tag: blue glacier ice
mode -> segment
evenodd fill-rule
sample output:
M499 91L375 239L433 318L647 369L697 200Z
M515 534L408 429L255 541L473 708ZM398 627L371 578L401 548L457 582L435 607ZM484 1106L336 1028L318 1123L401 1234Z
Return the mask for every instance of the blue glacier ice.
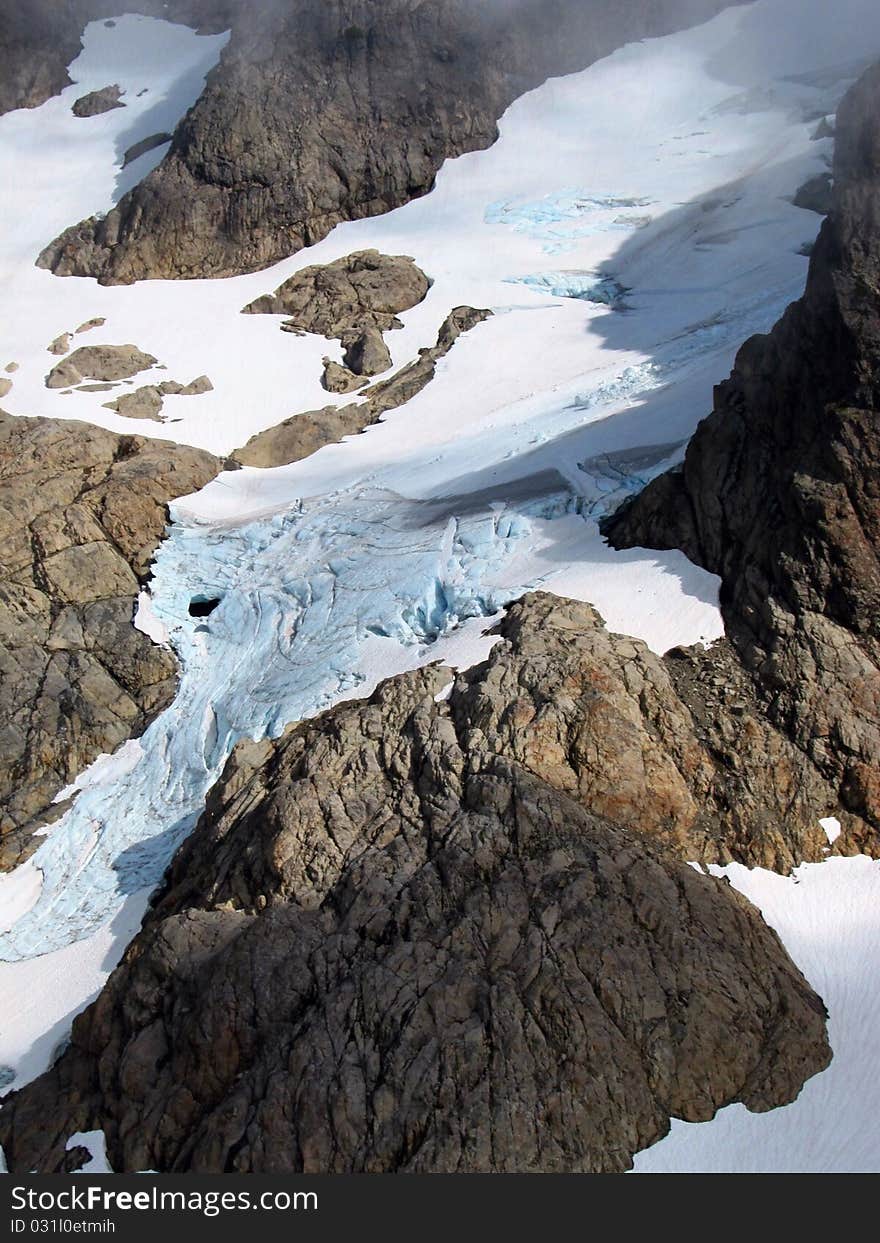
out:
M506 225L514 231L544 242L545 253L556 254L572 249L577 239L598 232L634 230L646 226L652 218L642 210L652 205L652 200L576 189L564 189L530 201L497 201L487 207L484 214L485 223Z
M519 284L561 298L570 298L613 307L620 307L626 291L615 279L595 272L574 270L559 270L508 278L506 283Z
M292 503L281 513L234 528L175 522L156 559L152 605L182 663L181 683L174 703L141 738L142 756L124 780L86 788L32 858L44 877L38 903L0 940L0 959L14 960L48 952L90 934L112 917L126 894L157 884L178 845L191 830L236 740L278 735L289 722L312 716L364 681L358 662L365 642L379 634L406 646L429 647L470 617L489 616L534 584L509 581L510 562L520 545L527 545L534 517L558 517L577 509L577 499L564 491L511 504L490 500L476 504L411 501L380 487L359 487L328 497ZM221 601L209 617L191 617L189 607L194 597Z

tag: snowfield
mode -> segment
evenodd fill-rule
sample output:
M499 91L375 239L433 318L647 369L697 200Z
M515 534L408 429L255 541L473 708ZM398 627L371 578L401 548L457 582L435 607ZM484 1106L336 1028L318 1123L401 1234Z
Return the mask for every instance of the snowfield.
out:
M137 610L138 627L176 650L183 670L177 699L143 736L82 774L78 798L25 866L0 882L0 1091L44 1070L75 1012L91 1001L137 927L145 899L196 819L236 740L278 734L286 724L368 691L383 678L432 660L463 668L482 658L493 640L484 633L503 606L532 587L589 600L613 629L639 637L657 651L720 637L717 581L678 554L612 553L600 539L596 519L678 459L744 339L768 328L804 287L808 249L821 218L791 204L800 184L828 168L833 141L813 137L861 69L880 53L880 9L870 0L760 0L682 34L628 46L579 74L547 82L508 109L495 147L447 162L432 193L380 218L341 225L323 242L263 272L220 281L160 281L110 288L37 270L33 259L65 226L104 210L161 158L163 147L120 169L123 152L141 138L175 126L225 43L164 22L130 16L89 26L67 90L40 108L0 117L0 275L16 317L3 328L1 365L19 363L4 408L15 414L85 419L110 429L178 440L225 454L280 420L335 400L319 386L322 356L341 358L339 343L279 332L279 317L240 314L242 307L304 267L368 248L413 256L434 285L387 338L396 367L413 359L458 304L492 308L493 316L458 341L425 391L368 431L287 468L228 472L172 507L174 521ZM758 1117L736 1107L700 1127L676 1124L670 1137L637 1160L637 1169L848 1169L880 1166L879 1102L862 1083L876 1058L879 865L856 858L801 869L793 879L727 868L731 882L757 902L830 1008L835 1061L789 1109ZM101 405L111 394L49 390L52 339L95 316L107 321L72 344L133 343L160 361L134 384L209 375L213 392L165 399L165 422L124 419ZM84 121L69 112L77 96L117 81L127 107ZM191 617L189 604L219 601L208 617Z

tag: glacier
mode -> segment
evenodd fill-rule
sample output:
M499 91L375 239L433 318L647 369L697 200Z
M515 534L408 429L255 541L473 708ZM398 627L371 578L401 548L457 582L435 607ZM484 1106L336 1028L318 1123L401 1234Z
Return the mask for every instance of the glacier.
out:
M432 193L382 217L339 225L327 239L264 272L220 281L149 282L120 288L55 278L33 266L35 254L66 225L109 206L161 151L121 171L120 148L156 129L172 129L222 48L224 37L197 38L183 27L131 17L88 27L70 88L38 109L0 118L0 164L17 171L0 182L3 217L16 223L0 237L0 274L18 311L3 340L19 369L5 405L13 414L85 419L117 431L168 437L224 455L264 428L333 399L320 387L321 357L340 357L336 342L281 334L272 316L241 316L240 308L302 268L369 247L412 255L434 283L388 340L396 367L412 359L455 305L486 306L494 316L457 342L427 389L372 429L287 468L225 472L199 494L179 500L137 612L137 625L175 650L182 666L178 698L144 735L80 775L75 804L46 834L30 864L0 880L0 1064L15 1073L14 1088L40 1072L137 930L148 898L238 738L266 736L427 660L463 667L486 653L492 619L506 603L533 586L591 601L613 629L640 637L656 650L720 637L716 581L676 554L612 553L600 538L595 520L676 460L746 336L767 329L801 290L819 218L790 202L799 184L827 167L831 140L813 141L817 115L832 115L844 90L880 48L880 11L869 0L759 0L687 32L622 48L584 72L548 82L511 105L494 148L447 162ZM823 1118L843 1099L851 1135L871 1105L852 1091L870 1060L870 1041L857 1039L874 1006L877 863L835 859L789 879L728 868L730 882L754 898L831 1007L835 1063L789 1111L760 1117L731 1110L697 1129L681 1123L636 1168L774 1168L781 1146L762 1139L782 1124L792 1168L846 1168L841 1129L823 1145ZM92 315L106 316L108 340L136 342L168 369L142 379L210 374L215 390L195 400L169 397L167 425L136 423L102 407L99 395L46 390L47 342ZM70 101L83 91L117 80L139 104L83 126L70 118ZM625 289L626 313L591 294ZM207 617L189 613L198 599L220 601ZM848 893L858 894L858 919L845 923ZM522 304L511 305L511 281L522 289Z

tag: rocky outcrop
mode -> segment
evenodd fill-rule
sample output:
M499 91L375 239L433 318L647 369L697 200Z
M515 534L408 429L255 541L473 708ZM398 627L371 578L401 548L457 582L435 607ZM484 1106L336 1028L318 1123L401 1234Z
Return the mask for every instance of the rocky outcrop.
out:
M66 355L70 349L70 334L65 332L61 334L52 341L47 348L48 352L58 356Z
M693 794L713 765L663 664L638 642L609 635L591 607L538 596L512 607L488 663L458 678L447 701L436 700L450 674L436 668L393 679L365 703L344 705L272 742L240 744L193 835L178 853L157 904L98 1001L74 1023L71 1046L47 1074L3 1103L0 1137L11 1170L59 1170L71 1132L103 1126L114 1169L217 1172L364 1171L616 1171L666 1132L670 1115L701 1121L732 1100L761 1111L789 1101L829 1059L822 1005L755 910L728 886L682 862L725 835L723 814L706 835L713 808Z
M714 412L700 425L688 449L683 469L659 479L606 526L614 546L676 547L723 578L721 598L728 635L755 682L770 719L797 743L854 819L840 849L880 851L880 496L880 209L880 65L869 71L844 99L838 111L833 206L813 252L806 291L768 336L752 338L741 350L731 378L716 390Z
M382 213L428 191L444 159L492 144L497 134L496 120L513 99L551 76L580 69L627 41L670 31L710 16L725 7L725 0L531 0L478 4L468 0L291 0L290 4L224 4L234 33L198 102L178 126L165 159L103 219L94 217L70 228L45 250L39 262L60 275L89 275L111 284L151 277L226 276L266 266L325 236L339 222ZM192 3L167 5L163 12L181 17L187 8L206 8Z
M308 332L339 339L371 329L381 332L403 327L397 316L421 302L428 292L430 281L409 256L386 256L375 249L354 253L326 264L309 266L294 274L272 294L260 297L243 308L244 313L284 315L288 317L283 327L298 332Z
M368 384L368 378L354 373L344 366L325 356L323 362L324 368L321 379L322 386L326 391L337 394L348 394Z
M437 361L446 355L459 336L490 316L491 311L459 306L453 310L440 328L436 346L420 350L418 360L406 365L386 380L367 388L361 388L358 395L365 400L342 407L328 406L319 410L300 413L253 437L228 460L231 466L275 467L301 460L322 447L363 431L377 422L386 411L402 406L424 388L434 376ZM331 391L351 391L363 382L363 378L335 364L325 363L324 386Z
M111 382L129 378L155 365L158 359L140 350L134 345L116 345L81 346L50 370L45 382L47 388L56 389L74 386L87 378L105 382Z
M166 132L159 132L145 138L134 144L125 151L123 156L122 167L125 168L143 155L171 141L172 136Z
M70 84L68 66L81 52L81 33L88 22L120 12L119 0L6 0L0 9L0 56L3 62L0 77L0 115L13 109L37 107ZM200 33L218 33L229 28L235 15L246 9L246 0L126 0L125 11L182 22L198 29Z
M32 830L49 814L53 797L96 758L142 731L149 719L168 704L176 686L175 661L131 625L136 597L166 523L166 502L205 485L220 467L207 453L154 440L118 436L82 423L0 416L0 471L3 499L0 509L0 789L0 867L9 867L33 849Z
M88 93L77 99L73 104L71 110L77 118L89 118L117 108L126 107L121 97L122 91L118 84L113 84Z
M369 327L361 331L345 335L342 340L344 348L343 363L350 372L358 376L371 377L381 374L392 366L392 358L390 352L379 329Z
M127 418L144 419L161 422L166 420L163 415L164 399L167 395L184 396L195 396L214 390L209 378L203 375L186 385L174 380L163 381L156 385L145 385L124 394L110 402L104 403L105 407ZM112 388L117 386L112 384L104 386L80 386L80 391L85 389Z

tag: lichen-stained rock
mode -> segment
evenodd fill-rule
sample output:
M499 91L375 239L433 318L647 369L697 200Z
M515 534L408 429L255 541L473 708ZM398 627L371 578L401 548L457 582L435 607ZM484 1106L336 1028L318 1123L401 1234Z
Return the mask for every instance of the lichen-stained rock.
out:
M379 329L369 327L361 331L354 331L345 335L342 339L344 350L343 361L346 367L356 375L369 377L378 375L388 370L392 364L392 358L389 350Z
M119 436L85 424L0 415L0 803L0 867L12 866L38 844L31 836L56 794L96 758L142 731L149 719L170 702L176 683L174 659L132 626L136 595L166 524L166 502L205 485L220 467L207 453L158 441Z
M237 747L194 833L178 854L152 912L97 1002L74 1023L71 1046L48 1073L3 1103L0 1137L11 1170L60 1169L66 1138L75 1130L104 1127L113 1169L218 1172L363 1171L616 1171L665 1133L670 1116L702 1121L733 1100L760 1111L788 1102L829 1059L822 1005L755 910L729 886L686 865L699 813L691 789L712 766L662 664L637 642L609 635L590 606L536 596L513 606L487 664L459 677L447 703L434 698L449 676L437 667L392 679L364 703L346 704L271 741Z
M113 345L81 346L53 367L46 377L46 388L59 389L75 386L85 379L104 381L116 381L131 377L155 365L158 359L132 345Z
M390 256L373 249L354 253L327 264L307 267L296 273L271 294L260 297L242 309L246 313L287 315L287 327L332 338L361 333L367 329L376 329L379 333L402 326L396 316L421 302L429 290L429 280L409 256Z
M850 817L835 850L880 852L880 452L880 68L875 65L850 91L838 108L832 209L813 252L805 296L790 308L769 335L751 338L740 351L731 377L716 390L714 412L697 428L682 469L656 481L606 525L614 546L677 547L722 578L721 601L728 635L754 680L768 716L797 744L834 791L834 803Z
M421 349L417 360L405 365L386 379L357 392L364 400L341 407L328 406L319 410L300 413L254 436L229 459L230 466L276 467L300 460L328 444L337 443L347 436L359 433L378 422L384 412L405 405L433 379L437 361L446 355L460 335L490 317L491 311L459 306L453 310L441 326L435 347ZM350 392L363 383L365 379L326 359L323 386L330 392Z

